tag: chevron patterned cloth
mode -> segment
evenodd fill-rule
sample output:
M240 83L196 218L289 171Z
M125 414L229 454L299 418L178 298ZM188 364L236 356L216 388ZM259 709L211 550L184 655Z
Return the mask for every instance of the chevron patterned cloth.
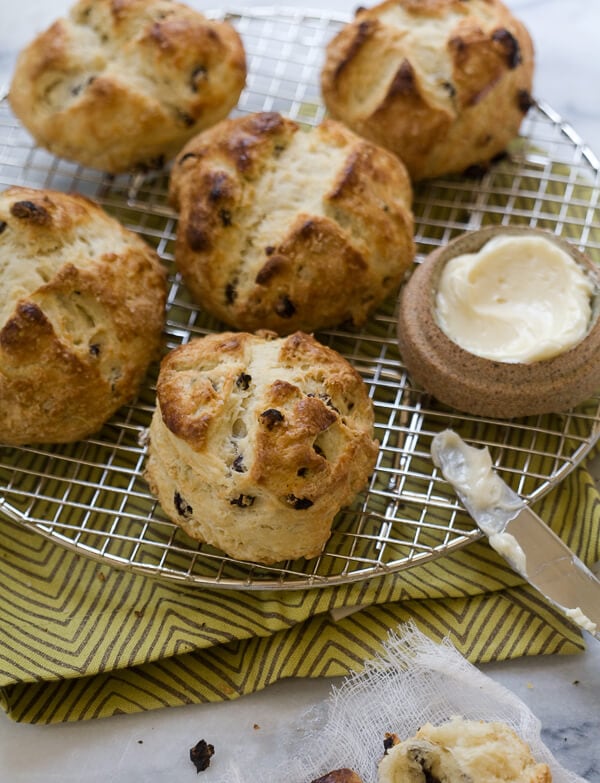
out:
M390 630L411 618L427 636L437 641L447 637L468 660L477 663L529 655L579 652L584 648L580 630L560 615L503 563L485 541L477 541L462 550L396 574L344 586L281 592L253 592L188 588L110 568L65 549L11 522L0 520L0 703L16 721L39 723L88 719L163 707L231 699L263 688L281 678L338 676L361 670L365 661L380 653ZM600 559L600 503L589 472L580 467L540 502L537 511L588 565Z

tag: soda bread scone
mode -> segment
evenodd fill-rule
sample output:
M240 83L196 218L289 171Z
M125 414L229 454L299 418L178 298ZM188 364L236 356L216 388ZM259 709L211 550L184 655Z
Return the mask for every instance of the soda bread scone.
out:
M433 780L439 783L551 783L552 778L550 768L544 763L536 762L528 745L506 724L498 721L486 722L455 717L437 726L427 723L420 728L412 738L401 741L392 734L392 739L395 743L382 758L378 770L378 783L426 783Z
M373 439L373 409L363 379L341 355L301 332L282 339L270 331L255 334L226 332L195 339L169 353L162 361L157 386L157 403L148 434L148 456L145 474L152 493L157 497L166 515L195 539L209 543L236 558L264 563L317 555L329 537L334 516L363 489L374 466L379 444Z
M171 176L170 199L179 212L175 260L191 293L204 309L232 328L249 331L265 328L284 335L300 330L308 332L345 323L359 325L398 286L414 258L412 200L410 182L404 166L390 153L360 138L337 122L327 121L315 129L303 130L297 123L276 113L263 112L223 121L190 141L177 157Z
M532 104L531 94L535 52L526 27L498 0L385 0L370 8L360 8L352 22L345 26L328 44L321 80L323 98L331 116L345 123L360 135L391 150L405 162L413 181L465 170L473 166L486 166L518 133L523 117Z
M38 36L19 54L9 92L9 102L15 114L39 144L58 156L110 173L161 167L164 162L173 157L190 137L225 117L236 104L246 81L245 55L241 38L229 23L209 19L183 4L167 0L78 0L65 18L60 18Z
M88 199L78 195L16 187L12 187L0 194L0 287L3 293L0 305L0 444L76 441L95 432L124 403L134 397L152 359L157 357L164 317L166 276L157 254L140 238Z

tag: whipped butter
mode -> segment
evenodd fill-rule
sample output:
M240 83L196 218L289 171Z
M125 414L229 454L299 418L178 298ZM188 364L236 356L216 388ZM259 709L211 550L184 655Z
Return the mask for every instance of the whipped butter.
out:
M566 351L585 337L591 321L594 284L572 257L553 242L543 237L504 234L492 238L477 252L460 255L446 262L440 278L435 303L435 317L440 328L452 341L473 354L496 361L526 363L550 358Z
M523 504L521 500L505 483L494 470L490 454L487 448L478 449L468 445L453 430L444 430L434 436L431 446L431 453L434 464L440 469L445 479L451 484L466 507L475 518L479 527L486 535L492 548L505 558L516 571L526 577L526 556L514 536L504 531L507 522Z

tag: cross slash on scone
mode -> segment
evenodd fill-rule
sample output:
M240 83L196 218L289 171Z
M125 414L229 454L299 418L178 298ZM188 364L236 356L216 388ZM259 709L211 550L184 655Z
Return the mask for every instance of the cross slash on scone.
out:
M0 194L0 284L4 295L0 307L0 443L15 445L28 443L71 442L95 433L121 405L135 397L152 360L159 356L166 292L166 273L155 251L138 235L124 227L97 204L80 195L13 186Z
M283 334L313 331L342 324L360 326L399 285L414 259L412 193L405 167L395 156L355 135L339 123L328 121L313 129L304 129L297 123L271 111L225 120L191 140L177 157L171 174L170 199L179 213L175 254L175 261L196 302L229 327L251 332L264 328Z
M64 18L58 19L19 53L9 92L9 100L13 111L37 142L56 155L111 174L162 167L193 135L226 117L236 104L246 81L246 62L242 39L230 23L211 19L184 4L167 0L78 0Z
M329 536L335 515L366 486L378 453L378 442L373 438L374 414L367 388L359 373L339 354L303 332L279 339L275 333L262 331L255 334L227 332L198 338L174 350L162 360L157 386L157 403L149 431L146 479L166 514L193 538L208 543L238 559L266 563L318 555Z

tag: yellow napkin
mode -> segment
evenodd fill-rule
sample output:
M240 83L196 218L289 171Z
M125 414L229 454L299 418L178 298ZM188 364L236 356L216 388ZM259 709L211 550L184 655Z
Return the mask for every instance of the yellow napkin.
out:
M0 524L0 702L9 715L19 721L42 723L93 718L177 705L230 699L261 689L280 678L334 676L362 670L364 662L380 652L390 630L410 618L432 640L449 637L458 650L473 663L530 655L577 652L584 648L580 630L555 611L500 560L483 539L453 554L395 574L349 585L300 591L256 592L187 588L104 566L58 546L14 523L2 520ZM580 467L537 505L538 512L587 564L600 560L600 502L589 472ZM359 605L365 607L336 622L330 612Z

